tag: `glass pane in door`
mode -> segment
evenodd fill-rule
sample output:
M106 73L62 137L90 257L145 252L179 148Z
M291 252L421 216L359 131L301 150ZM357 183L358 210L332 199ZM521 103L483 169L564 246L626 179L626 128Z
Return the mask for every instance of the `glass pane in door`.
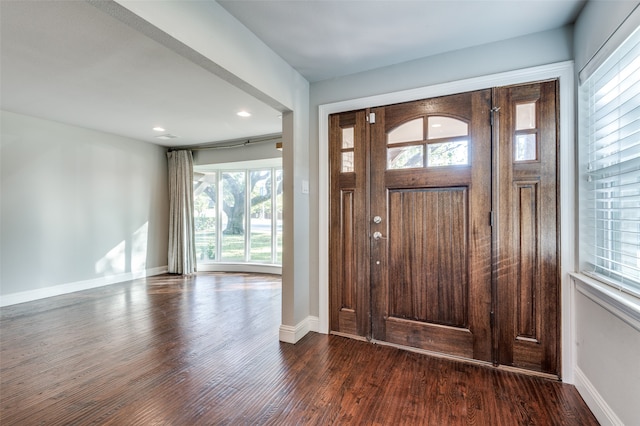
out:
M428 119L428 140L444 138L451 138L463 136L467 136L469 131L468 124L464 121L449 117L443 116L430 116Z
M392 148L387 148L387 169L397 169L418 168L423 167L424 162L423 157L423 145L413 145L409 146Z
M424 118L418 118L407 122L397 127L388 133L387 138L387 143L392 144L405 142L420 141L424 140Z
M458 141L441 143L429 144L427 150L427 166L431 167L457 165L468 165L468 142L464 140L462 141Z

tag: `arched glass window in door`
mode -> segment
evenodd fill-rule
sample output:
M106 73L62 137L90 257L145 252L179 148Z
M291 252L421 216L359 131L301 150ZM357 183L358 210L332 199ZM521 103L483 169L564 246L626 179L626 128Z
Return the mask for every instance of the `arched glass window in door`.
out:
M427 167L462 165L468 165L469 139L469 127L467 122L450 117L436 116L428 117Z
M416 118L397 126L387 134L387 170L400 169L465 165L469 165L469 127L467 122L455 118L443 116L429 116Z
M424 118L422 117L409 121L397 127L388 133L387 138L387 169L396 169L419 168L424 167Z

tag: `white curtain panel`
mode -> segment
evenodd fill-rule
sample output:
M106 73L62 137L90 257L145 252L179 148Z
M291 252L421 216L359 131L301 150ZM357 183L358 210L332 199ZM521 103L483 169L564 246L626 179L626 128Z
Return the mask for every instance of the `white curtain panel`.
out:
M169 231L168 262L168 273L189 274L196 272L196 258L193 208L194 204L193 187L193 159L191 151L186 150L168 151L169 192L170 202Z

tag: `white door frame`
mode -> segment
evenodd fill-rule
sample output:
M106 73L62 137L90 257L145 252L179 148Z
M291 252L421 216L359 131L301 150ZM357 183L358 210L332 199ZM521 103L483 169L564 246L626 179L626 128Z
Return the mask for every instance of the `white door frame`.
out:
M561 233L560 237L561 317L562 378L566 383L574 383L573 365L575 366L572 341L574 325L569 273L575 271L576 259L576 194L577 188L575 180L575 110L574 65L572 60L558 63L512 71L385 94L320 105L319 110L319 154L318 159L319 181L318 194L319 200L319 318L318 331L325 334L329 332L329 255L328 250L329 228L329 151L328 116L334 113L423 99L495 87L526 83L557 78L559 80L560 116L559 128L560 152L560 219Z

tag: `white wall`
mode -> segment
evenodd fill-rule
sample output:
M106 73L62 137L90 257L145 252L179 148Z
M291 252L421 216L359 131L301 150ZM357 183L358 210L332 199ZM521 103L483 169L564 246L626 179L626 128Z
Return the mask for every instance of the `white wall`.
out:
M616 30L625 22L632 12L640 3L636 0L591 0L586 5L576 21L574 36L576 40L574 50L576 71L581 71L604 45L608 39L617 34L618 40L612 40L612 45L618 45L630 34L623 29L619 34Z
M396 92L504 72L571 60L573 55L572 26L559 29L442 54L405 63L311 84L310 98L311 120L310 156L314 159L319 157L319 132L318 109L320 105ZM327 203L323 200L319 200L319 177L318 162L311 162L312 192L310 210L311 229L317 232L319 228L319 219L320 203ZM311 271L311 315L319 316L319 285L318 278L321 274L318 268L318 263L313 263ZM317 259L319 255L317 234L312 234L311 258Z
M640 409L638 405L640 393L640 300L625 296L581 275L575 275L572 295L575 315L574 320L575 347L574 354L576 386L602 425L640 425ZM631 1L608 0L604 1L589 1L580 15L575 25L575 49L576 71L592 70L640 24L640 1Z
M164 270L167 264L168 207L166 157L164 148L143 142L8 112L2 110L0 147L1 159L1 268L0 293L4 305L114 282Z
M574 280L575 343L575 385L602 425L640 425L640 411L638 405L638 397L640 393L640 313L622 298L590 279L576 276Z
M573 59L572 26L562 28L469 48L458 50L339 78L319 82L311 84L311 104L313 113L317 105L416 88L530 67Z

